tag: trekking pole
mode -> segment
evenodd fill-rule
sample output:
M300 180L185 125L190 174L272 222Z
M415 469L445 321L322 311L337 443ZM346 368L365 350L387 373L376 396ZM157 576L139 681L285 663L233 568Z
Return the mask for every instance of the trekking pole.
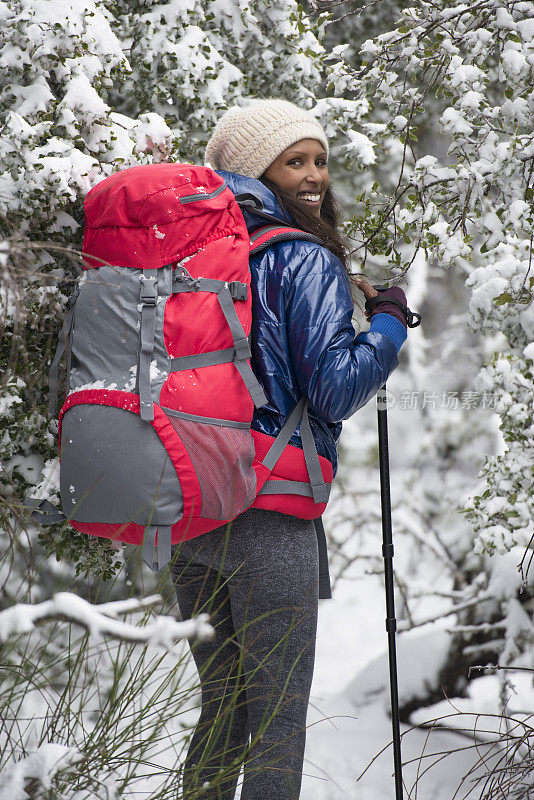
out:
M395 780L395 800L403 800L400 724L399 715L396 645L396 624L394 598L393 551L390 492L387 413L387 393L385 384L377 393L378 437L383 541L382 549L385 571L386 611L386 628L388 635L389 665L391 700L391 713L393 737L394 770Z

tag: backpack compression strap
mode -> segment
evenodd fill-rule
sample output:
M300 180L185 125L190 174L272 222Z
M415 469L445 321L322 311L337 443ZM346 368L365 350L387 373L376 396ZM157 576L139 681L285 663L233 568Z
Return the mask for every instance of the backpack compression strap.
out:
M57 408L58 380L59 365L65 353L67 353L66 380L68 386L68 381L71 363L71 336L74 318L74 310L76 301L80 291L80 286L77 285L68 300L66 310L64 322L58 338L58 343L55 355L49 371L49 413L55 415Z
M150 525L145 526L142 551L142 559L153 572L159 571L171 562L171 548L172 526ZM31 519L45 526L64 522L68 520L67 516L46 499L29 497L24 500L24 506L29 509ZM156 534L159 540L156 545Z
M289 480L271 480L266 482L258 494L294 494L312 497L315 503L325 503L329 500L330 486L324 481L314 438L310 426L306 398L301 398L288 417L262 463L271 472L288 444L295 430L300 422L300 429L303 453L309 477L309 483Z
M240 374L257 409L268 403L262 388L247 361L252 357L249 342L234 306L234 300L246 300L248 286L239 282L227 282L219 280L200 278L193 278L184 266L178 266L175 271L172 289L173 293L194 292L211 292L216 294L220 306L231 332L233 340L233 347L223 350L177 357L171 359L171 372L233 362Z

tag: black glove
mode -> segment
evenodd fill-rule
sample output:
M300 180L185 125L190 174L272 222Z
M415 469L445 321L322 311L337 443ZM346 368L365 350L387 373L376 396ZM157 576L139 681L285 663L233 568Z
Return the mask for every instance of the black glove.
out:
M400 287L396 286L390 287L375 286L374 288L380 293L378 295L367 300L365 304L365 309L371 317L377 313L386 313L392 315L402 323L405 327L415 327L419 325L421 321L421 315L410 310L407 306L405 293Z

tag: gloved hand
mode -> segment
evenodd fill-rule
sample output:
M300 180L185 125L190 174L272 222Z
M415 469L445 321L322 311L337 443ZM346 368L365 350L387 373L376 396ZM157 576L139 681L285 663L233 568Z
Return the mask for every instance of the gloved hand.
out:
M407 303L404 291L399 286L394 286L383 290L378 289L378 295L367 300L365 305L366 311L366 317L369 321L373 315L380 313L386 313L392 315L402 323L406 329L407 326L406 313L394 303L388 301L388 297L397 301L406 307Z

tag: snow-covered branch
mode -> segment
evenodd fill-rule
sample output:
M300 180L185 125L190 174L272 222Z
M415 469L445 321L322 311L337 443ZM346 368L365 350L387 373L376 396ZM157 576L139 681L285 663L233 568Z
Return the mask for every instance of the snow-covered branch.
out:
M36 781L40 790L50 792L55 778L62 771L75 766L83 760L84 755L75 748L56 743L45 742L16 762L10 764L0 773L0 789L2 797L9 797L13 800L35 796L33 792L31 796L26 790L31 782ZM110 794L106 794L101 798L104 800Z
M28 604L18 604L0 612L0 641L5 641L11 636L30 633L35 627L53 620L63 620L83 626L92 637L106 636L134 643L143 643L171 650L178 640L193 637L208 639L213 636L214 630L208 621L209 615L201 613L198 617L180 622L169 616L156 616L152 623L145 625L135 625L117 619L118 615L145 611L163 602L161 596L154 596L139 600L134 598L97 605L92 604L71 593L63 592L55 595L49 600L36 605Z

